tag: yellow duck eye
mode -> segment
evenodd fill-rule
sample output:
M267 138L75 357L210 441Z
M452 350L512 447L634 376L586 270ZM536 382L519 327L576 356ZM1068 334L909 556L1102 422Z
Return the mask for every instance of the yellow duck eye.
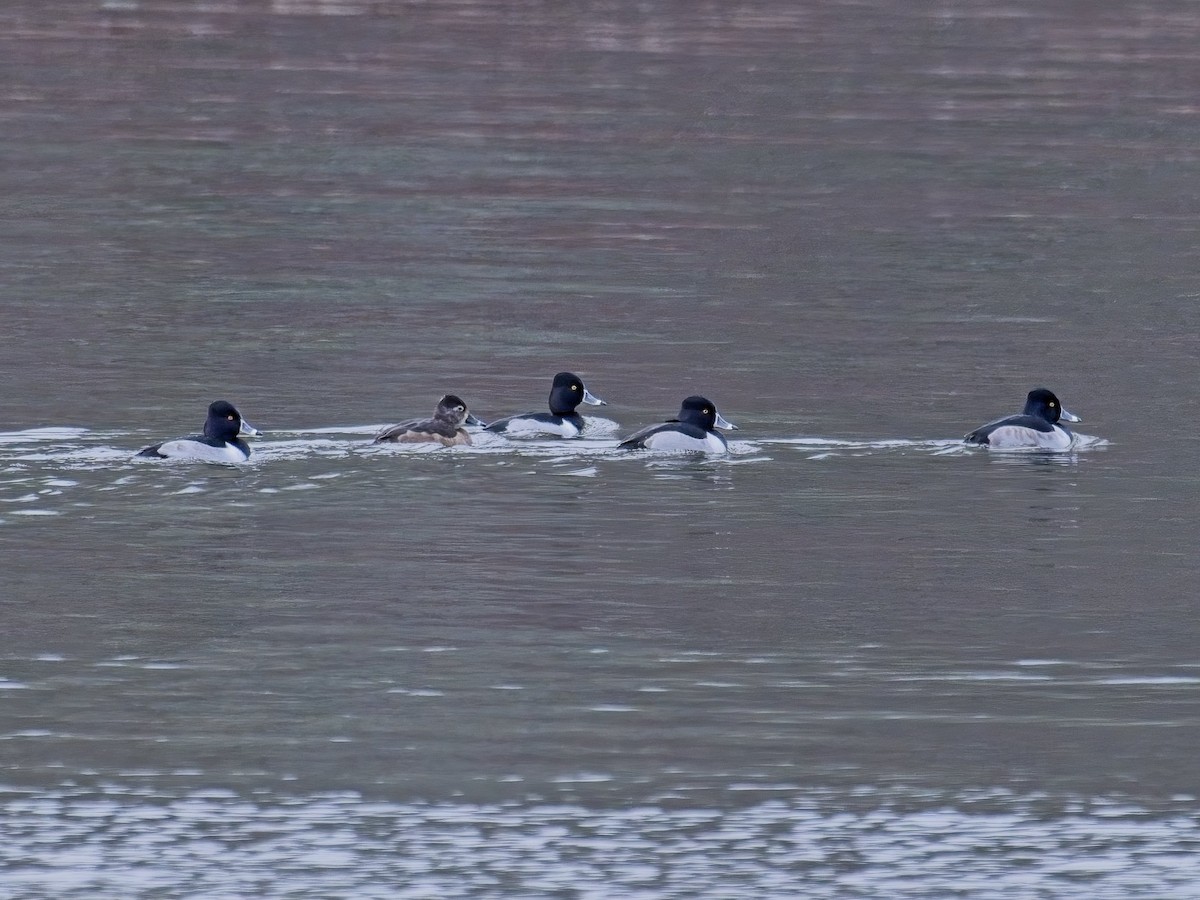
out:
M236 418L232 415L228 415L227 418L227 420L232 421Z
M572 391L577 391L580 389L579 385L575 384L574 383L571 387Z
M1050 401L1048 405L1052 408L1056 406L1056 404L1054 401Z

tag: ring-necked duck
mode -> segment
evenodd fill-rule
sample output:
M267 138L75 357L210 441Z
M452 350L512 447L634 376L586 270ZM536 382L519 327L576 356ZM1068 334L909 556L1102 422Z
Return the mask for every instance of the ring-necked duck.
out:
M1074 443L1074 437L1070 431L1058 424L1060 420L1074 423L1082 420L1064 408L1055 394L1044 388L1036 388L1029 393L1022 414L1004 417L977 428L963 438L966 443L988 446L997 449L1035 449L1066 450Z
M412 420L391 426L375 436L372 443L395 442L407 443L436 442L444 446L471 445L471 438L462 425L484 426L483 422L470 413L464 401L456 395L448 394L440 398L432 418L420 420Z
M579 436L584 428L584 418L575 411L581 402L596 406L607 405L604 401L591 394L579 377L569 372L560 372L554 377L549 398L549 412L533 412L506 417L488 425L486 431L511 435L549 435L571 438Z
M642 429L620 443L619 448L632 449L647 448L657 450L696 451L711 453L725 453L728 448L725 438L712 429L719 428L736 430L737 426L724 419L713 403L701 396L690 396L684 400L677 419Z
M210 404L202 434L168 441L145 448L138 453L138 457L192 459L212 462L235 463L245 462L251 456L251 448L241 437L262 434L243 419L237 409L227 401L217 401Z

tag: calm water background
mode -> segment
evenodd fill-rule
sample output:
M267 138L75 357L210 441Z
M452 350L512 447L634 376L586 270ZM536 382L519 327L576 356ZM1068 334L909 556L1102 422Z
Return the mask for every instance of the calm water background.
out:
M7 897L1200 897L1200 659L1195 629L1200 193L1200 12L1193 3L611 2L16 2L0 10L0 562L0 893ZM542 405L552 373L567 367L611 403L585 439L427 452L367 448L372 426L427 413L442 392L457 391L486 419ZM1059 458L962 452L955 439L1045 383L1084 419L1085 446ZM612 438L670 413L692 392L707 393L741 429L728 460L616 454ZM132 462L139 446L196 429L214 398L230 398L267 434L245 469Z

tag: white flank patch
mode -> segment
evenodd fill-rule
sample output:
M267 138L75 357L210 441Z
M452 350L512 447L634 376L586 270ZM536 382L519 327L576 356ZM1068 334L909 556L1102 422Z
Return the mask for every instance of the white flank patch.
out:
M723 454L727 452L727 446L717 435L709 434L703 439L694 438L673 430L655 433L646 439L645 446L651 449L667 451L685 451Z
M1007 425L996 428L989 435L989 446L996 449L1028 449L1067 450L1072 446L1073 438L1061 428L1055 427L1049 432L1042 432L1022 426Z

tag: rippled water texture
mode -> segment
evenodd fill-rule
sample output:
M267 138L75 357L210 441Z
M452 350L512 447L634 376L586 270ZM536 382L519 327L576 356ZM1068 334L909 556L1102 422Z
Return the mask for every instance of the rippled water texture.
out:
M482 897L1196 898L1200 882L1196 514L1200 15L1191 3L1067 4L744 3L330 2L17 2L0 8L0 566L0 896L17 898ZM574 370L608 403L576 442L482 435L463 449L372 446L378 426L429 414L442 393L458 393L483 420L543 408L554 372ZM1069 453L998 453L961 445L962 434L1020 406L1042 384L1084 419ZM230 399L264 433L244 467L134 460L138 448L198 430L214 399ZM616 442L701 393L738 426L725 456L623 452Z

